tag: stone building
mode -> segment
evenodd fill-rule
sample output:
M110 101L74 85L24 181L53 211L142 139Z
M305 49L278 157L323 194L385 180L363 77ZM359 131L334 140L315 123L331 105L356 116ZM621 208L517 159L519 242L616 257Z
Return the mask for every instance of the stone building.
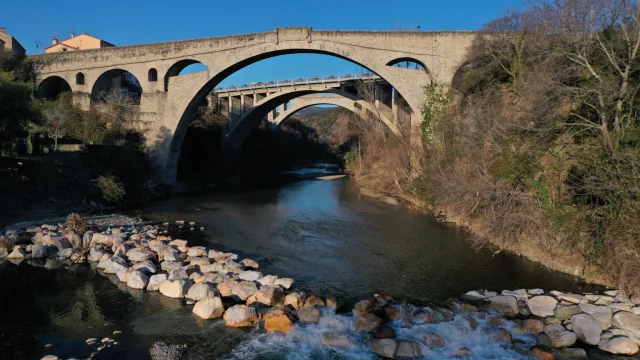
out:
M26 52L25 48L12 36L6 32L4 27L0 27L0 53L9 52L13 53L14 55L21 56L25 56Z
M70 38L66 40L60 41L55 37L53 38L51 46L45 48L45 52L48 53L72 51L103 48L116 46L115 45L100 39L84 33L77 36L73 33L72 33Z

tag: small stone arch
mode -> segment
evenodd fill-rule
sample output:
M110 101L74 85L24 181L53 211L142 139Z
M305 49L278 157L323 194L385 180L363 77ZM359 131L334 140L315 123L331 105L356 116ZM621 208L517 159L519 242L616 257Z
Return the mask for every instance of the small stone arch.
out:
M80 72L79 71L76 75L76 84L79 85L84 85L85 83L85 77L84 73Z
M155 68L151 68L148 72L148 81L151 82L157 82L158 78L158 73L156 69Z
M386 64L388 66L404 68L408 69L423 70L429 74L429 71L425 64L419 60L409 57L398 58L390 61Z
M135 103L139 104L142 93L142 88L140 83L136 76L124 69L113 69L106 71L98 77L92 88L91 95L92 100L99 102L103 100L102 98L104 94L117 87L125 89L133 98Z
M35 95L39 98L47 100L56 100L62 92L71 92L71 87L67 81L63 78L59 76L50 76L45 79L39 84Z
M166 74L164 78L164 92L168 91L169 78L172 77L177 76L187 67L191 65L197 64L201 64L206 67L202 62L192 59L185 59L179 61L174 64L168 69Z

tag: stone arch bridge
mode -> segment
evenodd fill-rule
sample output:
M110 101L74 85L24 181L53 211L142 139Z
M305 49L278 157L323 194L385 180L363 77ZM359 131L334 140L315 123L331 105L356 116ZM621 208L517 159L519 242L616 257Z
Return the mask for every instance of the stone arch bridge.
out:
M37 88L47 92L63 83L66 90L72 90L74 102L83 109L89 109L95 98L96 89L104 88L105 82L120 74L129 72L137 78L142 89L140 104L140 120L147 123L149 152L161 180L171 184L176 180L178 158L189 122L197 108L219 83L231 74L253 63L275 56L298 53L316 53L338 57L360 65L383 79L405 100L411 110L411 129L417 129L424 100L424 87L434 82L450 84L465 62L467 49L473 40L474 32L454 31L339 31L316 30L306 27L278 28L270 32L118 47L30 56L35 66ZM185 67L195 63L203 63L208 70L192 74L177 76ZM255 127L260 119L256 117L248 117L241 125L245 128ZM415 69L393 66L402 62L416 64ZM305 96L319 91L297 92L297 96Z

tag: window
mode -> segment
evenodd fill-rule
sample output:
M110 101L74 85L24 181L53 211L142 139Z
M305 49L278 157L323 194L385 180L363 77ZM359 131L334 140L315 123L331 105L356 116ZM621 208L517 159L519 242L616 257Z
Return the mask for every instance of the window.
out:
M148 75L148 81L152 82L156 82L157 80L157 70L154 68L153 68L149 70Z
M83 73L82 72L78 72L76 76L76 84L80 85L84 85L85 83L85 77Z

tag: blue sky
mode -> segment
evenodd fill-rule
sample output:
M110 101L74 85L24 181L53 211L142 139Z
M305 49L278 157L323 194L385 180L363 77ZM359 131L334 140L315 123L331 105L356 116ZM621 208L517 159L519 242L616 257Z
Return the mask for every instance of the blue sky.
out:
M259 1L251 0L235 1L213 0L201 1L131 0L89 1L71 0L0 0L0 25L21 42L29 54L39 53L42 49L35 46L38 41L45 47L50 45L53 35L65 40L74 29L76 33L87 33L118 45L125 45L268 31L277 27L296 26L310 26L316 29L347 30L378 30L415 29L419 23L422 30L475 30L507 9L521 7L522 0L415 0L411 1L369 0L307 0ZM353 63L323 55L304 54L283 56L262 61L241 70L227 78L221 85L227 85L272 80L361 72Z

